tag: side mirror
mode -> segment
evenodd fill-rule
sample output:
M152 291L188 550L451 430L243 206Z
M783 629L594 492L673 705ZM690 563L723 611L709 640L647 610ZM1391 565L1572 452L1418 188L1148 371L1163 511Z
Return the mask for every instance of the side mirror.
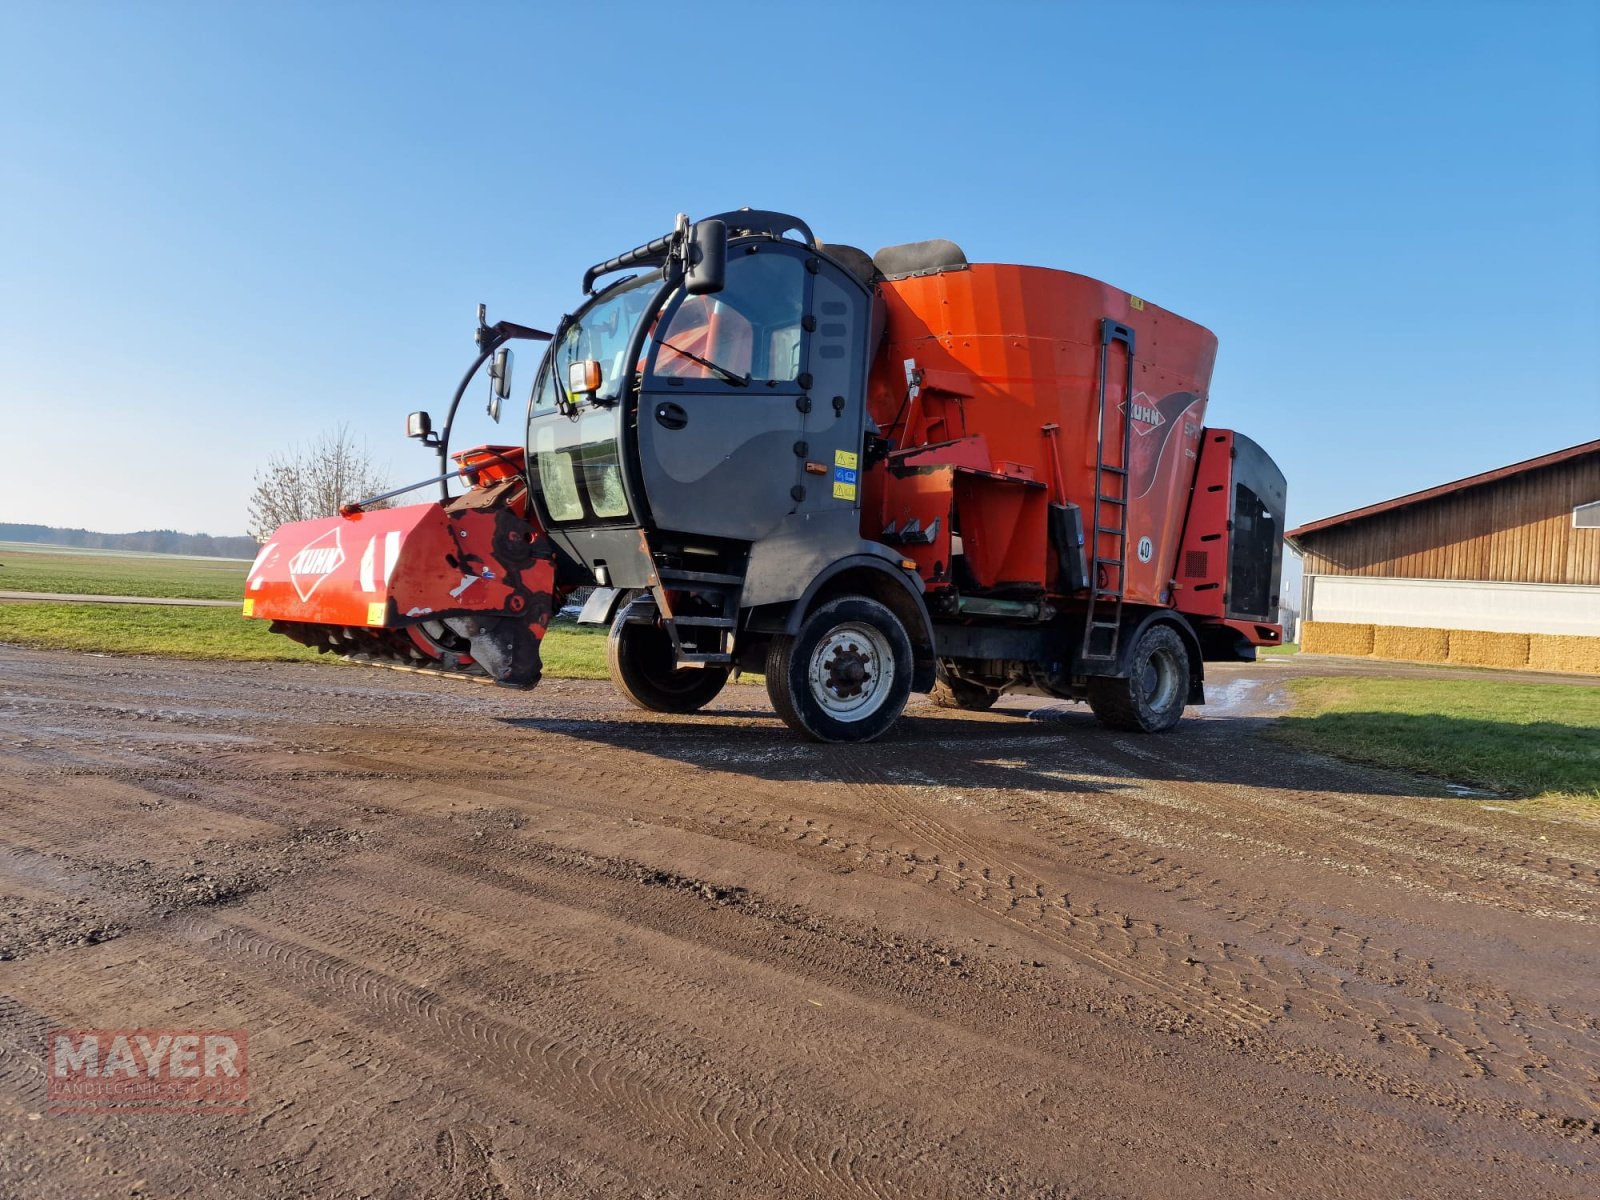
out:
M407 438L422 439L425 443L432 432L431 418L425 410L408 414L406 425L406 434Z
M597 360L588 359L570 362L568 373L568 392L574 395L592 395L599 390L602 379L601 365Z
M510 347L502 347L496 353L492 361L490 371L491 393L487 411L494 421L499 422L501 402L509 397L513 364L513 355Z
M725 222L718 220L704 220L695 224L690 231L687 252L688 260L684 283L685 292L690 295L707 295L719 292L724 289L726 274L727 231Z

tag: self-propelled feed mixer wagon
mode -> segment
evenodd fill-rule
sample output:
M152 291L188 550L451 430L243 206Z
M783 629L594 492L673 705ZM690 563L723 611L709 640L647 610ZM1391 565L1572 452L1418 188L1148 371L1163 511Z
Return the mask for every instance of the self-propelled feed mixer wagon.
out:
M584 302L550 334L506 322L478 328L479 350L438 434L425 413L411 414L408 431L439 451L441 499L398 509L349 505L339 516L281 527L263 547L249 577L244 611L296 640L326 649L486 674L507 686L539 681L539 644L552 614L575 588L593 586L580 621L609 624L610 675L623 694L645 709L682 713L705 706L736 671L762 672L775 711L798 733L823 741L869 741L895 722L913 690L960 708L983 709L1012 689L1086 701L1105 725L1150 732L1169 729L1202 694L1205 662L1253 659L1257 645L1275 644L1285 481L1271 459L1249 438L1204 424L1216 339L1204 328L1104 283L1055 269L975 263L941 239L865 252L818 242L800 219L744 209L690 224L588 270ZM531 390L525 441L449 454L449 430L469 380L487 363L493 410L509 393L509 340L548 342Z

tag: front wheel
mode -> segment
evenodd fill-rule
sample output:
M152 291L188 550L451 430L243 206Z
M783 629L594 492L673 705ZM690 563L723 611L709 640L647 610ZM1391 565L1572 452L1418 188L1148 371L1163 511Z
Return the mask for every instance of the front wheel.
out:
M860 595L846 595L825 602L807 617L796 634L775 636L769 646L765 675L769 696L778 715L790 728L808 739L826 742L867 742L879 737L900 716L909 698L913 667L911 640L896 615L882 603Z
M1092 677L1088 682L1088 703L1100 722L1109 728L1135 732L1156 733L1172 729L1181 718L1190 691L1190 663L1181 635L1167 623L1148 626L1140 635L1129 656L1127 678Z
M721 692L729 676L729 667L712 665L680 669L676 664L669 634L657 624L628 623L625 605L613 623L608 638L608 668L613 685L636 706L651 711L673 713L697 712Z

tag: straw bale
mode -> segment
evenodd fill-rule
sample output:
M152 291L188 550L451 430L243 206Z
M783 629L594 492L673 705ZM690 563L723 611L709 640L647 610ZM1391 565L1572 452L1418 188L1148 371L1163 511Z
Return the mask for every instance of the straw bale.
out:
M1374 626L1370 624L1354 624L1314 621L1307 621L1302 624L1300 645L1302 652L1334 655L1367 656L1373 652Z
M1469 665L1519 668L1528 666L1530 635L1511 633L1465 630L1450 630L1448 662Z
M1535 634L1530 636L1529 668L1538 670L1600 675L1600 636L1551 635Z
M1449 647L1449 634L1446 630L1430 628L1383 626L1375 626L1372 654L1376 658L1421 662L1443 662L1447 659Z

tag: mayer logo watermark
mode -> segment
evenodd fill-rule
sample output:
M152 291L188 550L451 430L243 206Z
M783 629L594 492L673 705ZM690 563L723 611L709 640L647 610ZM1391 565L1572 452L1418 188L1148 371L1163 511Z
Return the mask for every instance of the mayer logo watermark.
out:
M56 1114L92 1112L212 1113L245 1111L248 1094L248 1037L243 1030L82 1029L49 1031L46 1041L47 1111Z

